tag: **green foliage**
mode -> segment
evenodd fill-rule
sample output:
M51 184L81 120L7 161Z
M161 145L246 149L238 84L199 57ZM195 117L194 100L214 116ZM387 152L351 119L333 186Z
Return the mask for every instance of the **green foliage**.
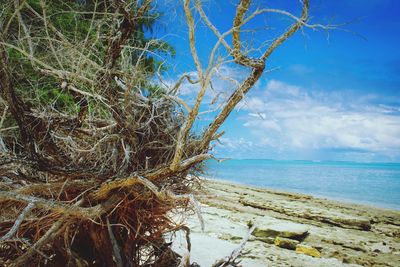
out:
M157 98L162 97L166 90L158 85L149 84L147 88L146 88L148 92L150 97Z
M42 1L38 0L28 0L26 1L27 3L28 4L38 12L41 12L41 4L40 2Z
M110 1L85 1L85 4L80 4L75 0L62 1L58 0L47 1L35 0L26 0L26 4L20 11L23 20L30 32L32 40L35 58L47 63L58 69L64 69L68 71L77 71L68 69L80 56L67 55L71 46L76 48L85 47L85 51L75 51L74 53L82 52L92 61L101 66L108 47L110 38L114 35L118 25L111 15L113 6ZM151 82L152 78L156 72L163 72L167 70L160 56L175 56L175 50L171 45L163 41L152 38L153 28L162 14L149 10L139 21L138 26L126 45L130 47L129 54L131 64L139 67L140 74L136 74L138 82L134 86L150 96L160 97L162 89ZM60 89L60 79L44 73L24 54L15 49L7 47L10 63L20 75L16 77L16 92L25 98L35 102L35 106L49 106L60 111L72 114L79 110L76 101L69 91ZM11 23L7 42L11 43L18 39L19 48L29 52L29 44L26 38L21 40L23 33L20 23ZM17 15L13 19L14 5L8 2L9 8L3 8L2 21L17 20ZM102 107L89 101L89 111L98 114L103 114ZM83 91L92 90L78 80L73 82ZM89 65L82 65L83 71L94 72ZM43 21L40 17L46 17L47 31ZM52 49L50 42L55 46L56 54Z
M38 97L39 102L44 103L50 103L52 107L53 107L58 110L64 111L68 113L71 112L77 112L78 110L75 104L73 97L69 94L59 88L55 87L55 85L53 84L48 84L37 88L36 97Z

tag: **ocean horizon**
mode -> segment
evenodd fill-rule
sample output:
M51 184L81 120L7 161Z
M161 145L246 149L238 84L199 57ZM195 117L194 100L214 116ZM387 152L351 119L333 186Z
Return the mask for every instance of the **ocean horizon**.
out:
M292 160L254 159L230 159L222 162L211 160L206 163L205 176L209 178L223 180L253 186L264 188L311 195L317 197L384 208L400 210L400 163L389 163L334 161Z

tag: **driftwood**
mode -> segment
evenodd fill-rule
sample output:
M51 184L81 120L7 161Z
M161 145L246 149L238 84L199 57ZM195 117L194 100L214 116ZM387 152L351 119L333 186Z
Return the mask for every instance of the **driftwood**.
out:
M245 245L256 227L254 224L249 230L247 234L242 239L238 247L231 252L231 254L223 258L216 261L211 267L222 267L233 266L237 266L239 262L237 262L238 257L240 256L243 250Z
M10 266L188 266L190 262L190 229L175 223L169 218L171 213L190 209L196 211L203 229L204 225L199 206L191 193L199 181L197 177L204 161L211 158L211 144L223 134L218 129L265 71L267 59L276 48L302 27L319 28L324 26L308 24L308 0L302 1L302 14L298 17L284 11L269 9L259 9L249 14L251 0L238 0L232 28L221 34L204 12L201 1L184 0L183 4L188 30L188 40L196 70L195 74L184 73L171 87L163 82L150 91L152 76L142 68L144 60L151 55L150 42L140 49L132 48L133 36L141 29L140 22L154 10L153 0L135 1L106 0L92 1L86 6L77 6L75 2L62 6L65 1L35 1L39 5L33 5L31 0L1 1L2 14L0 25L0 206L0 263ZM235 87L221 107L216 108L216 117L202 133L195 133L193 129L208 90L212 87L212 80L222 62L217 56L222 50L227 54L227 61L249 69L249 76L235 83ZM276 12L291 19L293 24L267 46L259 57L251 57L242 39L241 28L257 15ZM197 52L196 43L195 17L199 18L218 39L209 56L208 65L204 67ZM187 252L184 256L173 253L164 239L163 234L182 230L187 233ZM76 21L81 19L87 22L87 27L80 33L58 28L53 18L69 12ZM53 103L44 102L38 97L31 97L46 86L55 90L69 101L66 107L55 98ZM179 90L186 83L198 86L199 90L192 106L179 96ZM248 235L237 250L215 266L224 266L235 263L248 237ZM66 9L52 14L50 6L55 3ZM232 36L232 47L225 39Z

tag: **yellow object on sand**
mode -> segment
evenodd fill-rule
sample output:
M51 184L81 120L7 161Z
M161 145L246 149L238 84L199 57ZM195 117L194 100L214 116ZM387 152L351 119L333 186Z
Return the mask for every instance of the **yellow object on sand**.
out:
M320 253L316 248L309 246L299 244L299 245L296 246L296 250L294 250L298 253L301 253L307 255L319 258L321 257Z

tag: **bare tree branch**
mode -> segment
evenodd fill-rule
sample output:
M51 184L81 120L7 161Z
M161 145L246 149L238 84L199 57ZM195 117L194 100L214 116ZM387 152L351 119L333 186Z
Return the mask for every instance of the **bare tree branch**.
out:
M35 207L35 203L33 202L29 202L28 204L21 213L16 220L13 226L7 233L7 234L0 238L0 242L8 239L12 238L18 230L26 215Z
M254 224L249 230L247 234L242 239L238 247L232 251L230 255L222 259L216 261L211 267L221 267L232 266L230 265L236 266L234 263L235 261L240 255L244 247L251 235L254 230L255 230L256 226Z

